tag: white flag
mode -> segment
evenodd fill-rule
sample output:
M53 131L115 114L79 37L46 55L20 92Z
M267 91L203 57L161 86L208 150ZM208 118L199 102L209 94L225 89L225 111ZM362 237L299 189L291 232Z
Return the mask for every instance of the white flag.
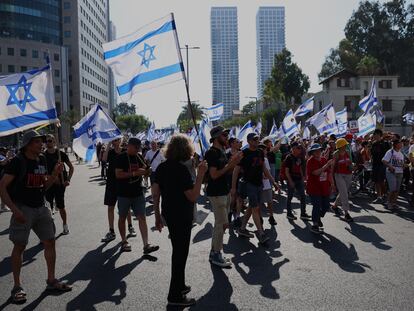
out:
M290 138L294 136L299 133L299 129L292 110L291 108L286 115L282 123L280 131L282 133L286 136Z
M375 113L373 113L367 112L360 117L358 118L358 122L359 132L356 136L360 137L364 136L370 133L376 129L376 118Z
M220 104L213 105L212 107L202 109L206 112L207 118L208 116L209 121L216 121L220 120L224 112L224 104L220 103Z

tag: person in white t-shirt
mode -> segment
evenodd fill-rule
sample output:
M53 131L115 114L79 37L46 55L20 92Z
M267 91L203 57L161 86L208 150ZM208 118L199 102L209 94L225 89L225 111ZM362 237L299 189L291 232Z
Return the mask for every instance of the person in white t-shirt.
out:
M403 177L404 163L404 156L401 151L402 145L401 141L398 139L393 139L393 148L387 151L382 160L382 161L386 167L386 177L389 189L388 202L388 209L394 209L398 206L396 205L397 200Z
M151 198L150 203L152 203L153 191L153 185L155 181L155 173L158 167L161 163L165 161L165 158L158 146L158 143L155 141L151 141L151 149L147 151L144 158L149 166L151 167L150 181L151 187Z
M263 206L264 204L267 209L269 214L269 223L272 227L273 226L277 224L273 216L273 193L271 184L269 179L266 178L266 176L263 176L263 188L261 193L260 202ZM264 165L270 172L270 165L267 156L267 149L266 145L260 143L259 148L262 149L265 155L264 160Z

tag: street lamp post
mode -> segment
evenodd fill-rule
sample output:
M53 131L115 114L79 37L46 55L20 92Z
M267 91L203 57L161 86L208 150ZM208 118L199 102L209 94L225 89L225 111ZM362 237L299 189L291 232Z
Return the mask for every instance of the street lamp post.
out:
M189 85L189 53L190 48L191 50L200 49L200 47L196 46L194 46L190 47L190 46L186 44L184 48L180 48L186 51L186 69L187 83L188 87Z

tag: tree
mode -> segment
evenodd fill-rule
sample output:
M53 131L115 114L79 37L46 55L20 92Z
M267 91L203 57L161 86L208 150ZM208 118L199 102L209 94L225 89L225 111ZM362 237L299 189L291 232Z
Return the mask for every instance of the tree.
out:
M243 105L242 111L241 111L243 115L248 115L256 111L256 105L259 104L255 101L249 101L249 103L244 106Z
M141 115L130 114L128 115L121 115L117 117L115 122L118 127L121 131L125 131L128 130L135 134L146 129L147 129L150 124L150 121L145 117Z
M115 108L113 112L115 116L136 115L136 106L133 104L129 104L125 102L120 102Z
M352 57L356 56L358 61L348 62L346 57L340 53L343 49L340 46L336 49L331 51L326 59L319 76L320 78L327 77L339 68L345 68L359 73L360 68L363 72L369 70L373 70L380 74L384 74L391 75L396 74L400 76L400 83L405 86L414 85L414 4L407 5L407 0L392 0L382 4L377 1L365 1L361 2L358 8L352 15L348 21L345 28L345 38L351 46L343 50L353 52ZM375 68L373 59L376 59L378 63L378 68ZM365 56L370 58L362 61Z
M360 61L356 67L359 74L364 75L371 75L373 76L379 74L381 70L380 65L377 59L371 56L364 56Z
M298 105L301 101L301 97L308 91L310 84L308 76L304 74L297 64L292 61L292 56L291 52L284 48L275 58L275 63L270 77L265 86L265 91L266 99L273 101L284 99L286 108L290 107L292 101Z
M177 124L179 127L181 131L186 132L186 131L194 126L190 110L188 105L182 106L182 110L177 119ZM202 120L204 116L204 113L202 109L199 104L192 102L191 104L194 115L196 122Z

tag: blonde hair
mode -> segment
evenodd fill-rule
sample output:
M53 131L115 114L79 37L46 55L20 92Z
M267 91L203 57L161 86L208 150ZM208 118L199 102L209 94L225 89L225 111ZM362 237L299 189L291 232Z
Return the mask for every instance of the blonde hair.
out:
M189 138L185 135L181 134L178 134L171 137L171 139L163 151L165 158L170 160L177 161L186 161L190 159L194 154L194 148L193 144Z

